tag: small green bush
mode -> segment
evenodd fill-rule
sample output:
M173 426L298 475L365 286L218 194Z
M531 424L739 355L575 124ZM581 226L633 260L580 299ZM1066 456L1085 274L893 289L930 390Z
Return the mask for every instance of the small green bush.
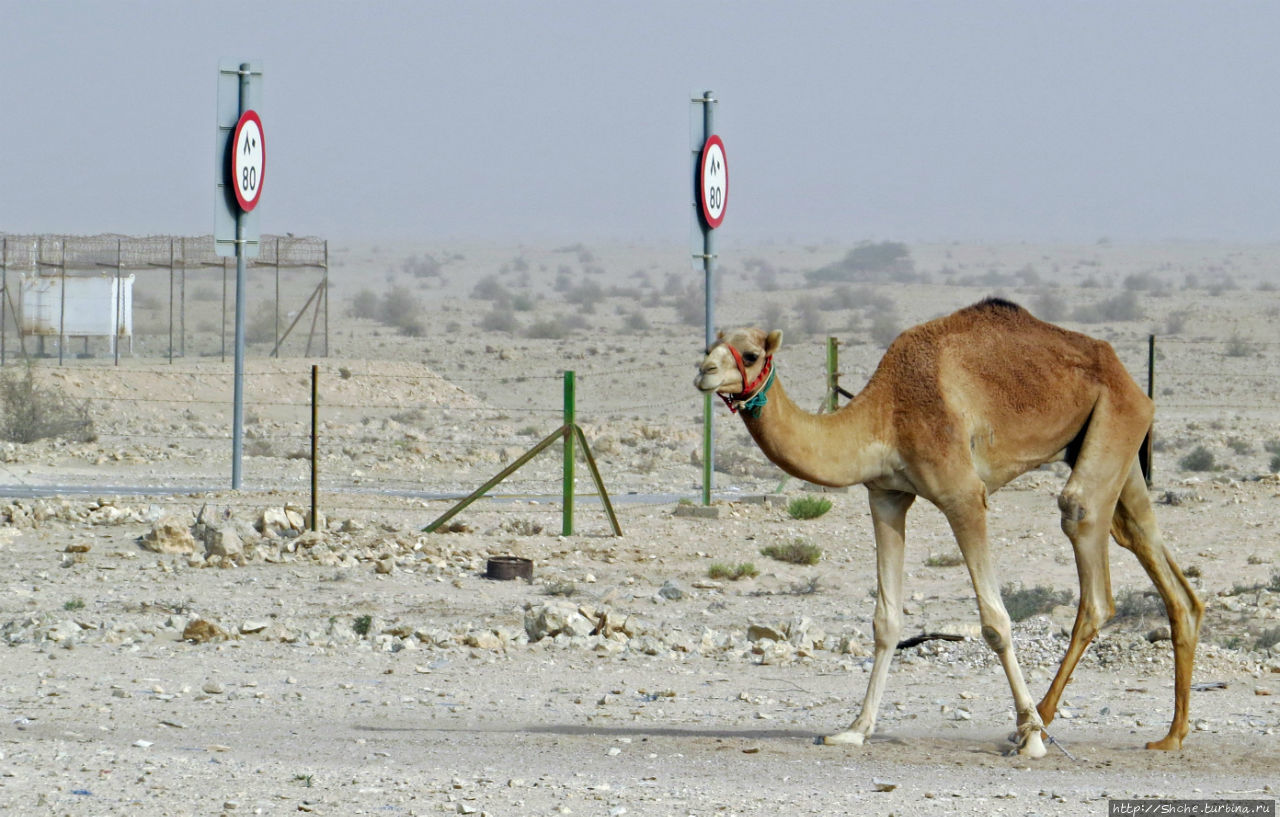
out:
M821 516L831 509L832 503L827 498L807 496L796 498L790 502L787 509L789 516L794 519L813 519Z
M925 561L925 565L931 567L953 567L965 564L963 557L960 553L949 553L939 554L930 554Z
M1213 453L1204 446L1200 445L1179 460L1180 466L1183 470L1201 472L1214 470L1215 460Z
M363 637L369 634L372 624L372 615L365 614L355 618L352 625L354 632L358 635Z
M1070 590L1057 591L1048 586L1040 585L1029 588L1022 588L1009 583L1000 588L1001 597L1012 622L1022 621L1036 615L1050 612L1055 607L1068 604L1074 599Z
M1254 453L1252 444L1241 438L1235 437L1228 440L1228 445L1237 455L1248 455Z
M724 579L735 581L744 578L749 578L757 576L759 572L753 563L748 562L732 565L717 562L710 565L708 569L708 577L712 579Z
M817 546L800 539L796 539L785 545L771 545L761 548L761 554L770 558L793 564L806 565L816 565L822 557L822 550Z

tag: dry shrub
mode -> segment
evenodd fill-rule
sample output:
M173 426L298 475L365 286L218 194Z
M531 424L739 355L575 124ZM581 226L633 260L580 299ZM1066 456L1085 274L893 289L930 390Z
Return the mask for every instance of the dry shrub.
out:
M47 438L62 438L83 442L96 439L88 402L74 400L56 386L41 387L36 384L33 365L28 361L22 370L5 372L0 377L0 408L4 412L0 422L0 437L11 442L28 443Z
M1029 588L1018 587L1011 584L1006 584L1000 588L1001 597L1011 620L1016 622L1025 620L1033 616L1049 612L1055 607L1068 604L1073 600L1073 593L1068 590L1058 591L1044 585L1039 585Z

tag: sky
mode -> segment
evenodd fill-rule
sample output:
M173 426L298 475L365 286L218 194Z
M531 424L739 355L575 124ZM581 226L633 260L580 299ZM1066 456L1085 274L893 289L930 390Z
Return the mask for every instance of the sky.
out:
M261 230L347 240L633 241L687 243L691 216L690 94L713 89L730 173L722 242L1051 241L1280 240L1280 3L1220 0L846 2L616 2L565 0L514 2L240 2L0 0L0 233L204 234L213 231L216 75L220 59L261 60L265 73L261 114L268 152L260 206Z

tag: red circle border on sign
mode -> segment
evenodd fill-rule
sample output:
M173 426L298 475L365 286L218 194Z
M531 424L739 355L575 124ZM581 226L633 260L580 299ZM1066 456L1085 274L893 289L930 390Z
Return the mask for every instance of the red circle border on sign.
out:
M265 132L260 118L256 111L251 109L245 111L238 120L233 134L231 157L231 185L234 191L237 202L244 212L252 211L260 201L265 175L266 154L265 143ZM250 121L255 122L262 140L262 167L257 186L257 193L251 201L243 197L235 178L235 163L236 147L239 143L241 134L245 124Z
M727 160L727 153L723 142L719 135L713 134L707 140L702 149L699 165L698 179L699 199L700 210L704 220L711 229L717 228L722 224L727 207L729 184L729 174ZM724 189L724 203L719 217L713 220L709 216L709 209L703 187L703 181L705 177L705 165L710 147L714 145L718 146L725 162L724 173L725 180Z

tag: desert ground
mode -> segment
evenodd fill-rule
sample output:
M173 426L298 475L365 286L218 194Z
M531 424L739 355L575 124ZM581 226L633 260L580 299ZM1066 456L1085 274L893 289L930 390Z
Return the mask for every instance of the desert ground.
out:
M897 651L876 735L860 748L814 745L856 716L869 673L876 576L864 489L821 492L779 473L717 402L715 503L700 509L702 399L691 385L703 349L702 280L679 247L576 243L545 247L415 243L330 246L329 357L305 357L297 335L270 359L272 337L250 336L243 491L230 491L230 359L221 359L219 278L188 272L185 355L168 362L167 279L149 272L135 283L135 354L36 361L38 387L89 412L91 433L0 445L1 668L0 812L55 815L364 814L421 815L1106 814L1109 799L1275 800L1280 757L1280 455L1280 247L1185 243L1128 246L1103 239L1087 246L916 244L890 264L862 264L853 244L722 246L717 322L785 329L778 373L797 402L817 410L825 394L825 338L840 340L840 386L856 392L897 330L997 294L1045 318L1109 341L1145 388L1149 336L1156 335L1154 500L1165 537L1208 606L1194 676L1190 733L1181 752L1146 752L1143 743L1164 736L1171 715L1173 667L1162 611L1135 559L1113 547L1111 577L1119 611L1075 671L1043 759L1006 756L1013 704L1000 664L981 641L969 578L941 514L918 502L908 519L905 635L952 634ZM1013 626L1018 655L1034 695L1043 694L1066 645L1078 587L1070 544L1060 531L1056 498L1068 471L1057 464L1028 473L990 498L992 551L1009 596L1051 602ZM575 371L578 413L624 533L614 537L585 468L579 465L573 535L562 535L560 446L545 452L434 534L421 529L563 423L562 370ZM318 517L310 527L311 365L319 367ZM284 272L280 315L290 322L317 283L314 271ZM532 559L531 580L485 579L486 561L502 554ZM760 551L781 544L821 549L817 564L783 562ZM787 506L798 497L828 498L833 508L816 519L792 519ZM275 285L264 272L251 281L257 318ZM10 384L25 370L10 359Z

